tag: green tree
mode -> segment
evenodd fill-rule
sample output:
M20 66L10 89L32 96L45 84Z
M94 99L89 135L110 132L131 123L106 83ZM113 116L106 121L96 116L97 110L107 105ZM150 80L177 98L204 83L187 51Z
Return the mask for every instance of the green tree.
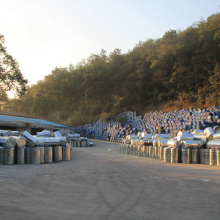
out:
M10 55L8 53L6 49L7 49L4 45L4 36L0 34L0 91L8 91L15 90L18 95L22 95L26 91L26 87L27 81L23 76L19 69L19 66L16 60Z

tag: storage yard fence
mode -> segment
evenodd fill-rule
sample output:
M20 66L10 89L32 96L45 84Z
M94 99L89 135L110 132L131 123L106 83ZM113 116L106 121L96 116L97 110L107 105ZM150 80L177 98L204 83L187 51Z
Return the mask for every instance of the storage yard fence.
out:
M70 161L70 152L75 142L80 143L79 146L88 146L83 144L84 140L82 141L78 134L73 135L71 134L67 135L67 137L61 135L59 131L52 133L50 131L44 130L43 132L38 132L36 136L32 135L26 131L22 132L20 135L18 131L0 131L0 164L10 165L15 164L40 164L65 161Z

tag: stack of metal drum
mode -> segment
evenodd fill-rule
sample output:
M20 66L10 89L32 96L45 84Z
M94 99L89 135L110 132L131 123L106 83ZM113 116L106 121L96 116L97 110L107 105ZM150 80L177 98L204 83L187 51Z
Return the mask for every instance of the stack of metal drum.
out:
M76 134L69 134L67 135L67 139L70 143L72 147L89 147L90 145L90 143L88 139L86 138L88 137L80 137L80 135L75 133Z
M96 139L116 142L120 142L124 139L129 135L137 135L138 132L150 133L154 135L159 134L168 134L172 137L177 135L179 131L188 131L191 133L196 129L203 130L208 127L213 127L216 125L220 125L220 106L216 107L215 106L205 109L198 109L192 108L188 109L184 109L177 111L168 112L158 111L147 113L143 116L137 116L136 112L127 111L122 113L115 117L115 121L106 122L102 119L97 121L92 124L87 124L83 126L80 126L73 128L74 132L89 137Z
M172 163L197 164L205 164L215 166L220 166L220 126L215 126L214 128L208 127L203 130L198 129L194 129L192 133L187 132L189 131L182 132L178 132L177 136L171 138L170 135L164 134L158 134L154 135L140 132L136 135L130 135L125 138L120 146L119 152L125 154L135 155L145 157L160 159L167 163L167 162Z
M0 137L0 164L10 165L17 164L40 164L56 162L65 161L71 160L70 159L71 144L67 142L66 137L62 136L59 131L54 132L53 134L49 131L45 130L37 133L37 137L32 135L26 131L19 134L19 132L14 132L0 131L1 136Z

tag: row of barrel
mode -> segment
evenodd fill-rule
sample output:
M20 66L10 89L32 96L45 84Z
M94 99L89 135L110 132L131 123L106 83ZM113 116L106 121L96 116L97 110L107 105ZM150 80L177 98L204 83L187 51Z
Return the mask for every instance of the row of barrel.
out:
M62 136L59 131L54 132L53 134L49 131L45 130L37 133L37 136L32 135L26 131L22 132L23 133L8 131L0 131L1 136L0 137L0 164L10 165L17 164L40 164L56 162L65 161L71 160L70 159L71 143L68 143L66 137Z
M120 144L119 152L123 154L127 154L140 156L145 157L154 158L162 160L165 162L175 163L194 164L199 164L197 163L203 164L220 166L220 149L214 149L216 148L211 149L201 148L202 149L179 148L161 147L144 145L126 144Z
M70 153L71 147L68 143L67 145L59 146L44 146L46 147L41 146L41 147L37 146L33 146L17 147L19 146L11 147L0 147L0 164L10 165L17 164L41 164L48 163L65 161L69 161L70 159Z
M75 133L73 134L69 134L67 135L67 139L70 143L72 147L89 147L90 145L90 141L86 138L88 137L80 137L80 134Z
M77 140L71 140L70 142L72 147L89 147L90 146L89 143L90 145L89 140L85 140L77 139L79 140L75 139Z

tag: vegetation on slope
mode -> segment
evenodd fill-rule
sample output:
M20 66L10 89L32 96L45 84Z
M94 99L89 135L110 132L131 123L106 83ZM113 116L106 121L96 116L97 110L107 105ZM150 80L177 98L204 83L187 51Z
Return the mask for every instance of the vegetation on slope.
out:
M46 118L47 119L67 124L71 126L92 122L103 116L108 119L121 112L130 110L135 111L141 114L157 109L169 110L173 108L178 109L189 106L192 107L203 107L220 104L220 12L210 16L206 21L202 20L194 24L183 31L171 30L165 33L163 37L155 40L150 38L144 42L139 42L132 50L125 54L122 54L120 49L116 49L108 55L104 49L98 54L92 54L88 59L83 61L76 66L71 65L67 68L55 68L50 75L45 76L44 80L40 81L35 85L28 88L26 94L19 99L11 100L8 104L8 110L21 112Z

